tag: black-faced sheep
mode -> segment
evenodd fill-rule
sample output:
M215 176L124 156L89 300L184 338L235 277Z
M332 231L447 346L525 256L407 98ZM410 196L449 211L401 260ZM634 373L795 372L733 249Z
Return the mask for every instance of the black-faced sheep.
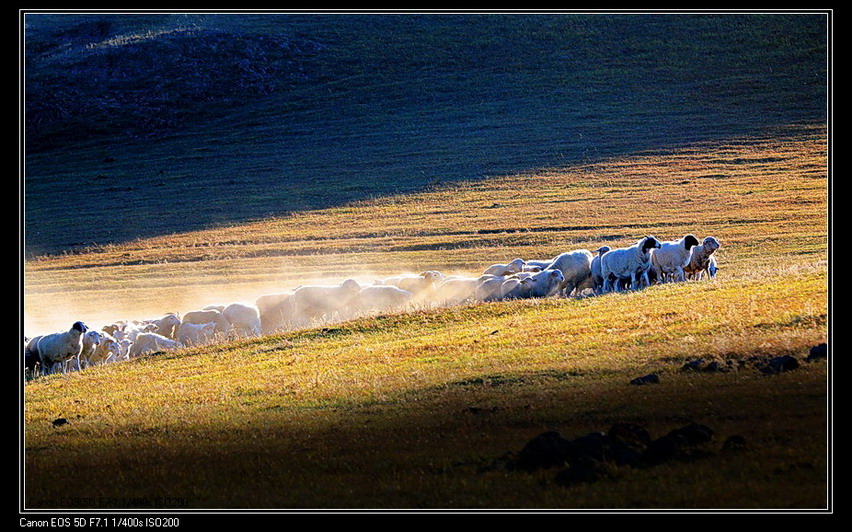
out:
M68 331L50 334L40 337L35 348L38 354L42 370L45 374L54 373L58 368L65 372L65 365L69 360L78 356L82 349L82 338L88 329L83 322L79 321L74 323Z
M661 242L659 249L652 249L651 254L651 263L659 282L664 283L670 281L685 281L684 268L689 265L691 254L691 249L699 244L697 238L693 234L689 234L676 241Z
M601 274L604 280L602 291L619 290L618 285L622 278L630 278L631 288L635 289L650 285L648 277L648 271L651 266L650 255L650 250L660 248L660 242L652 236L645 236L632 246L614 249L601 256Z

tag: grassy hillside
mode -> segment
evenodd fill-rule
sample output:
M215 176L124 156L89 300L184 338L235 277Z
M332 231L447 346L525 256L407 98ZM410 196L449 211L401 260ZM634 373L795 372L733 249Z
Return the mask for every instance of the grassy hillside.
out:
M25 249L28 256L170 233L216 227L379 196L416 191L433 184L473 180L675 146L765 131L766 127L825 122L826 20L822 15L643 15L295 16L173 16L35 15L26 18L26 114Z
M553 299L462 306L375 317L256 339L165 353L68 375L35 379L25 386L26 503L31 509L76 506L143 508L165 498L175 508L496 508L607 509L630 508L825 509L830 465L827 445L828 363L804 361L810 347L828 340L825 133L819 128L764 138L744 138L551 171L446 187L415 195L391 197L295 215L284 220L148 239L27 262L26 308L31 325L65 327L70 315L88 321L140 317L241 299L294 286L308 279L337 280L354 272L361 281L410 268L474 272L493 262L519 256L538 257L603 243L627 244L646 232L672 239L686 232L716 235L722 243L717 281L652 287L643 291L576 300ZM531 438L552 429L571 439L625 422L641 424L656 438L694 421L712 428L714 438L693 453L652 467L612 466L600 480L565 486L557 482L558 466L529 472L506 467ZM796 356L802 367L773 376L759 370L772 356ZM682 365L697 358L717 361L726 372L681 372ZM629 380L655 371L661 383L631 387ZM745 449L723 450L725 441L736 434L745 438ZM66 493L84 493L96 501L67 501ZM57 416L70 420L68 426L52 427Z

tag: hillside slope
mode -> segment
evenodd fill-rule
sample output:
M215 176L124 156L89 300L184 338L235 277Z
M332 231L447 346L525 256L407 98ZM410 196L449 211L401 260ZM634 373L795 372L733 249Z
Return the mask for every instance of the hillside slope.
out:
M221 226L377 196L414 191L433 184L503 175L743 134L756 134L769 126L825 123L826 17L821 15L624 15L315 16L37 15L26 16L26 108L25 251L29 256L83 246Z

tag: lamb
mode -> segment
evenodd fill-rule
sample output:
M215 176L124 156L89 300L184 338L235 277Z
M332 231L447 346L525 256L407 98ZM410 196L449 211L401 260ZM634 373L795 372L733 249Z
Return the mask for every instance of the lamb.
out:
M181 344L185 346L200 345L208 343L214 338L216 323L196 324L192 323L182 322L178 327L174 338Z
M386 311L400 308L406 305L413 298L414 294L407 290L402 289L392 285L374 285L362 287L356 300L353 300L353 308L364 312L377 311Z
M242 303L231 303L222 311L222 315L226 318L238 335L249 335L260 336L260 314L255 306Z
M310 285L298 287L293 293L294 307L294 314L293 321L295 325L308 325L312 319L333 318L335 314L342 315L346 313L351 304L359 295L361 287L355 280L347 279L339 285Z
M289 291L281 293L271 294L261 296L256 300L255 304L258 309L261 323L261 331L265 334L269 334L284 329L288 329L291 325L294 309L294 303L293 296L294 292Z
M91 356L87 359L86 364L88 366L118 361L122 359L122 350L121 345L113 336L106 334L102 334L100 343L96 348Z
M660 242L652 236L645 236L634 245L609 251L601 256L601 274L604 280L602 289L604 293L612 290L619 291L618 287L619 281L623 278L629 278L633 289L640 288L639 282L643 282L645 286L649 286L648 270L651 266L650 255L650 250L660 248Z
M600 294L602 290L604 280L601 274L601 268L600 264L601 260L601 256L611 250L610 246L603 245L594 252L598 254L591 260L590 271L593 283L593 292L596 294Z
M504 276L516 273L521 272L526 263L523 259L517 258L506 264L495 264L488 267L483 273L483 275L491 275Z
M39 360L44 374L54 373L59 366L65 374L65 365L67 361L79 355L82 349L82 338L88 328L82 321L76 321L68 331L50 334L40 337L34 349L38 354Z
M182 322L202 325L208 323L216 323L215 333L224 335L228 335L232 329L232 325L219 310L195 310L184 314Z
M553 261L545 270L560 270L563 276L563 280L559 288L558 293L566 298L576 289L578 296L584 289L593 287L593 280L591 276L591 263L593 259L592 253L584 249L572 251L563 253L555 257Z
M664 283L670 281L685 281L685 277L684 268L690 263L691 253L691 249L699 244L697 238L693 234L688 234L678 240L663 242L658 249L651 249L651 263L659 282Z
M713 254L721 246L716 238L712 236L705 237L701 244L692 248L689 262L683 270L688 277L701 280L705 273L712 279L715 278L716 270L716 260Z
M133 358L144 354L161 351L167 349L175 349L182 346L177 341L156 333L150 332L143 332L138 334L137 338L129 348L128 357Z

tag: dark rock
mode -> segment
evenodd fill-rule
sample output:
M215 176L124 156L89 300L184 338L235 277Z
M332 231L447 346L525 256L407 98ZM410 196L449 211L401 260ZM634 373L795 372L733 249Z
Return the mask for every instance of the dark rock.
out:
M704 368L705 364L705 359L698 359L692 360L686 363L681 367L681 371L700 371Z
M607 433L614 438L617 438L627 444L636 447L641 446L646 448L651 441L651 436L643 426L635 423L617 423L610 427Z
M640 377L638 377L630 381L630 384L636 385L656 384L660 382L658 374L653 373Z
M672 436L679 436L684 438L688 446L695 446L704 444L710 442L713 436L713 430L704 425L693 423L672 431L667 435Z
M555 431L548 431L537 436L528 442L509 465L509 469L519 469L529 471L563 465L568 461L571 451L571 442Z
M809 354L806 359L809 363L810 362L821 359L827 359L827 343L822 343L818 345L811 348Z
M775 357L771 359L765 364L759 367L761 372L768 374L776 374L797 369L800 365L798 359L792 356L786 355L783 356Z
M52 421L52 424L54 428L62 426L68 424L68 420L60 417Z
M742 451L747 449L746 441L744 437L740 435L732 435L725 440L722 446L722 451L727 452L737 452Z

